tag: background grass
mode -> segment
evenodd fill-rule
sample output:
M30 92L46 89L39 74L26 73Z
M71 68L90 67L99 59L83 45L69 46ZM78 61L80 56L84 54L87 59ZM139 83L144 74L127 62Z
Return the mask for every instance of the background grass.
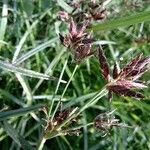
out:
M58 32L64 33L67 31L66 24L58 20L57 15L57 11L65 9L70 12L71 8L64 5L63 1L43 0L0 0L0 7L1 16L0 21L0 109L0 150L33 149L38 149L41 142L41 149L64 150L70 149L77 150L85 149L94 150L102 149L111 150L135 150L145 150L150 149L150 116L149 112L150 88L142 90L146 98L141 101L131 98L115 96L111 104L107 101L107 96L103 97L95 104L81 113L81 116L77 123L77 126L83 125L80 136L59 136L52 139L48 140L42 145L41 141L43 133L43 118L46 118L43 112L39 111L44 105L51 109L52 114L60 100L62 98L64 108L74 106L78 106L80 111L86 103L92 99L96 92L100 91L105 84L102 75L100 74L98 61L95 57L91 57L84 61L78 66L72 62L72 58L69 51L65 47L61 45L58 39ZM121 66L125 64L137 54L142 52L144 56L150 55L150 28L149 21L136 24L133 20L134 25L126 24L123 25L130 25L125 27L117 25L112 28L107 27L106 31L100 30L101 25L93 25L93 29L98 31L93 31L94 37L101 43L105 40L104 50L112 70L114 61L118 61ZM108 21L112 19L121 18L150 10L149 2L145 0L128 1L122 0L113 1L107 5L108 12L110 12L108 16ZM134 128L113 128L106 137L101 137L99 132L92 126L86 126L99 114L116 108L115 115L122 121ZM150 80L150 72L147 72L142 78L149 86ZM67 82L65 84L63 80Z

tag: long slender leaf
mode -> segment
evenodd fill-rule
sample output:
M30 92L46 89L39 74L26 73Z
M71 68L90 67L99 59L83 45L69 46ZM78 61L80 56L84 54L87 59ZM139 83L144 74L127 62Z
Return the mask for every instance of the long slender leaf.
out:
M44 107L46 105L40 104L38 104L30 107L22 108L14 110L7 111L3 112L0 112L0 121L4 120L8 118L16 116L20 116L24 114L29 113L33 111L37 110Z
M27 80L27 78L24 78L26 77L21 75L17 73L16 72L16 76L21 85L26 96L27 101L27 105L30 106L32 103L32 98L33 100L31 89Z
M87 30L91 30L96 31L107 30L111 30L119 27L132 25L146 21L149 21L150 19L150 11L146 11L144 12L138 13L134 15L130 16L123 17L112 20L107 21L103 23L97 24L90 27L91 28Z
M20 52L22 47L26 40L28 36L28 35L32 33L33 28L37 27L36 26L40 21L49 11L49 9L47 10L41 14L41 15L38 19L34 21L30 27L31 28L27 30L24 34L16 47L16 49L14 53L14 55L12 61L13 62L16 60Z
M0 93L6 97L6 98L10 99L15 103L21 106L25 106L26 104L21 100L17 98L13 95L7 91L2 89L0 89Z
M22 75L31 77L36 78L44 79L49 80L55 80L55 78L53 77L48 76L48 75L37 72L30 70L24 68L18 67L10 63L6 62L0 60L0 68L5 70L11 72L22 74Z
M3 5L2 12L2 16L0 24L0 40L3 40L4 39L5 31L6 33L7 22L8 18L7 20L8 12L8 0L3 0ZM0 42L0 46L1 48L1 44Z
M73 10L73 8L67 4L67 3L62 0L57 0L58 5L62 7L63 9L69 13L71 13Z
M17 131L13 128L11 124L10 125L7 121L3 121L3 124L2 125L5 130L10 137L20 146L25 150L32 150L30 149L34 150L34 148L27 142L29 141L26 141L23 137L19 135Z
M20 57L20 58L17 59L12 63L16 65L17 64L19 64L32 56L41 51L50 46L50 45L58 40L57 36L56 38L54 38L42 44L41 44L35 48L31 50L25 54Z

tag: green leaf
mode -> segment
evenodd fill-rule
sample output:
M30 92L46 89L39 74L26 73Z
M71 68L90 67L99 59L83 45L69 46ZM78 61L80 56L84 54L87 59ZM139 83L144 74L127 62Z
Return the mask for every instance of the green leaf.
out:
M20 116L31 112L39 109L44 107L46 105L40 104L38 104L30 107L22 108L14 110L7 111L3 112L0 112L0 121L4 120L8 118L16 116Z
M8 18L7 19L8 15L8 0L3 0L3 6L1 6L2 8L1 18L0 23L0 41L3 41L7 26L7 22ZM3 43L0 43L0 49L1 47Z
M8 99L12 100L13 102L21 106L25 106L25 103L21 100L17 98L13 95L7 91L2 89L0 89L0 94L7 98Z
M47 48L48 47L50 47L52 43L56 42L58 39L58 37L54 38L39 45L33 49L28 52L24 54L19 58L14 61L13 64L19 64L24 61L26 60L37 53Z
M48 79L55 80L55 78L54 77L50 77L49 75L44 74L30 70L16 66L10 63L3 61L0 60L0 68L7 71L21 74L25 76L27 76L35 78L43 79L50 80Z
M110 30L120 27L132 25L146 21L150 20L150 11L146 11L144 12L138 13L134 15L130 16L123 17L112 20L108 20L103 23L99 24L93 25L87 30L99 31L104 30Z
M34 148L27 142L29 141L26 141L23 137L18 134L17 130L14 129L11 124L10 125L7 121L3 121L2 125L5 130L10 137L20 146L25 150L32 150L30 149L34 150Z

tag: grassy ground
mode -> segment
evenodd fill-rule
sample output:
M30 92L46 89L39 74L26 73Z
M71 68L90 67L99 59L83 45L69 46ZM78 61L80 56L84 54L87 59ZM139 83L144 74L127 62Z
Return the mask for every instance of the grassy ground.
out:
M67 149L76 150L97 150L101 149L108 150L146 150L150 149L150 116L149 112L150 88L142 90L145 98L140 101L134 98L126 97L122 97L115 95L111 103L108 101L106 92L102 90L106 83L100 72L98 59L93 55L84 60L78 65L74 63L70 51L61 44L59 40L58 33L67 33L67 28L66 24L57 18L57 12L66 8L62 0L9 0L0 0L0 7L1 16L0 21L0 150L38 149L67 150ZM144 57L150 55L150 22L143 17L149 14L150 7L148 1L144 0L131 1L119 0L112 0L106 7L108 14L106 21L113 20L117 18L129 17L129 22L123 20L121 25L119 20L111 23L102 30L100 23L92 27L93 31L93 37L102 44L112 71L114 62L117 61L122 67L138 54L142 52ZM65 110L78 107L78 111L67 117L66 122L61 131L50 133L48 129L44 132L48 118L42 110L44 105L48 109L50 118L54 117L55 112L60 108L60 98L62 101L61 107ZM95 117L100 114L116 109L113 114L117 119L133 128L114 127L110 129L105 137L101 136L103 131L95 129L92 123ZM71 135L65 135L66 131L71 128L76 132L81 125L82 127L78 136L72 133ZM149 71L142 76L142 80L148 85L150 84ZM130 18L130 16L145 12L149 11L142 16ZM45 141L43 137L43 133L49 138ZM70 116L77 119L72 123ZM100 93L97 98L93 99L96 93ZM74 116L79 112L81 113L78 117ZM97 46L92 47L95 50ZM91 104L94 99L95 103Z

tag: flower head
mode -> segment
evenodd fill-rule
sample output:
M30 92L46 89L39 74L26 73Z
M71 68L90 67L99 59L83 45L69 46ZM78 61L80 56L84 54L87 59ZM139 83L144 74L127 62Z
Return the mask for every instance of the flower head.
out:
M109 99L113 98L112 97L112 94L113 92L117 94L122 96L126 96L138 98L144 98L144 96L140 93L135 90L140 89L142 89L147 87L147 86L143 84L144 83L138 80L141 76L143 74L147 71L147 64L150 63L150 56L144 58L143 59L141 54L135 57L130 63L126 65L119 71L118 66L117 64L114 65L113 76L111 80L110 75L109 66L108 64L104 53L102 48L100 46L98 50L99 54L99 59L101 71L105 79L108 82L107 87L108 91L109 89Z
M99 114L99 115L95 117L94 122L94 127L102 132L103 136L102 134L103 137L107 135L112 128L113 127L129 127L125 124L121 123L119 123L119 119L116 119L114 115L112 114L116 111L114 110L107 112Z
M77 116L76 114L78 113L78 109L77 107L75 108L71 108L62 110L58 110L55 114L53 118L49 118L48 113L46 109L42 111L46 112L45 113L47 118L46 121L46 125L44 130L44 134L45 138L49 138L49 135L53 134L64 135L73 135L71 134L79 135L80 131L80 128L76 129L73 129L72 126L76 121L77 123Z
M64 46L65 46L71 49L71 51L74 57L75 61L79 62L84 58L93 54L93 52L91 52L91 45L94 40L91 38L91 34L86 33L85 30L87 28L88 24L88 22L83 23L81 26L77 26L77 25L72 18L71 18L69 26L69 33L67 35L63 36L60 33L60 40Z

